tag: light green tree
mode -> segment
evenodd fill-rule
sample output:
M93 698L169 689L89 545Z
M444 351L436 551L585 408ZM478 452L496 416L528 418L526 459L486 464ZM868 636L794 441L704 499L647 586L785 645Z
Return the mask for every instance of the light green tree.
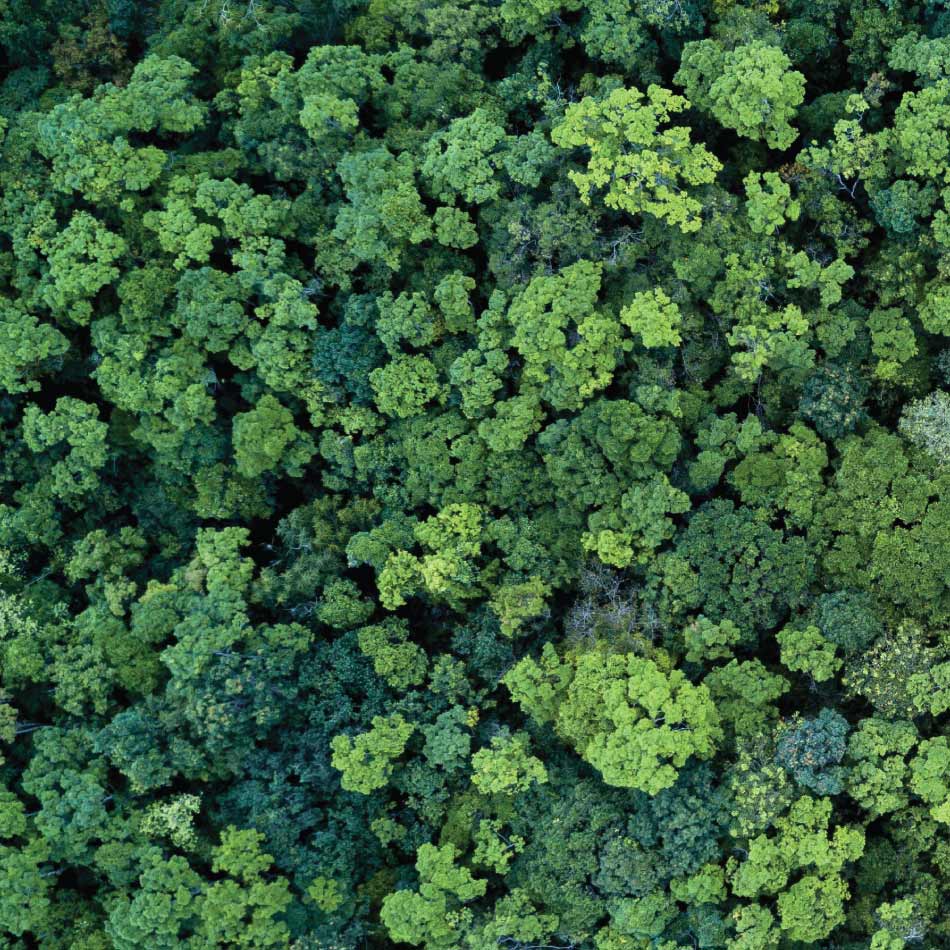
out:
M706 686L693 686L681 671L665 672L652 660L632 654L624 655L592 652L558 663L550 653L543 657L541 665L529 657L521 661L503 679L515 699L531 714L539 713L543 721L552 711L556 731L573 745L582 757L596 767L609 785L639 789L653 795L674 784L679 769L693 756L702 759L711 757L722 734L717 713ZM537 701L552 688L555 692L540 709ZM542 687L541 697L535 697L538 686Z
M798 135L790 123L804 99L806 77L791 68L791 61L781 48L757 40L727 51L717 40L708 39L686 44L675 81L685 87L687 97L697 107L708 110L722 125L746 137L765 140L771 148L787 149Z
M406 722L400 714L393 714L387 717L377 716L373 718L371 729L358 735L354 738L344 735L335 736L331 743L333 767L341 771L341 784L346 790L367 794L385 786L394 769L394 763L404 751L409 738L414 730L413 724Z
M449 949L462 945L462 937L472 920L472 914L463 904L485 894L488 882L473 878L469 869L455 864L459 853L452 843L440 847L424 843L417 851L416 869L419 876L418 890L400 890L385 896L380 918L394 941L424 946L429 950Z
M836 654L836 647L822 635L818 628L810 625L803 629L789 627L776 634L776 639L780 646L782 663L791 671L808 673L816 682L824 682L832 678L844 663Z
M691 143L689 127L668 125L672 116L690 105L686 99L656 85L650 85L645 94L636 88L614 90L602 100L588 97L568 107L561 122L551 131L552 142L564 148L586 148L590 155L585 171L573 171L569 175L580 191L581 200L589 204L593 193L605 188L604 202L607 207L633 214L649 214L689 233L700 228L701 201L690 195L687 187L711 183L722 165L703 145Z
M535 782L543 784L548 780L547 770L539 759L529 753L529 737L524 733L507 734L503 733L493 737L489 745L477 751L472 757L472 782L479 791L488 794L515 794L525 791Z
M910 789L930 806L930 813L938 821L950 824L950 743L944 735L920 742L915 758L910 761Z
M651 291L637 293L629 305L625 306L620 313L621 320L634 332L639 334L645 346L651 348L671 346L679 346L681 339L680 330L682 318L678 307L661 289L657 288Z

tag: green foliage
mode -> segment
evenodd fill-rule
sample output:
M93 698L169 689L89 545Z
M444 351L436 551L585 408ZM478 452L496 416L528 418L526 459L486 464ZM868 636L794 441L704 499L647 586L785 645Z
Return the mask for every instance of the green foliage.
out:
M721 735L718 715L705 686L692 686L681 672L665 673L654 661L632 655L607 655L592 652L560 666L555 688L564 692L554 715L554 728L600 771L608 785L640 789L652 795L673 784L678 771L690 757L710 758ZM533 716L537 707L532 684L551 674L527 657L504 678L514 697ZM547 708L540 708L540 716L546 718ZM543 662L551 664L550 654Z
M710 0L147 0L0 0L0 607L0 945L13 949L422 947L431 950L849 950L947 946L950 815L950 485L947 396L950 373L950 19L941 4Z
M61 397L56 403L52 411L46 414L35 405L28 406L23 418L23 439L30 451L50 459L44 481L53 495L72 502L96 488L99 482L97 473L108 460L107 427L101 420L96 406L71 397Z
M120 275L115 263L122 258L126 250L125 242L87 212L77 212L66 226L49 242L46 252L48 268L42 297L53 313L61 319L83 324L88 323L93 313L92 301L97 293Z
M392 270L398 268L403 248L425 241L431 233L431 227L414 181L414 171L410 155L406 153L396 159L386 146L368 151L349 153L342 159L337 168L347 199L337 216L332 236L343 244L356 262L372 262L380 259Z
M542 762L528 752L528 737L524 734L507 735L501 734L493 737L489 745L476 752L472 758L472 782L478 790L486 794L514 794L525 791L535 782L546 782L549 778Z
M481 820L475 832L476 847L473 856L473 861L477 864L491 869L497 874L505 874L513 858L524 849L525 839L518 835L505 836L502 832L502 822L498 820Z
M730 834L737 838L752 838L772 827L777 819L787 810L794 800L794 786L786 771L774 761L773 743L758 736L739 745L737 759L729 776L730 802Z
M681 316L679 309L662 290L656 289L649 293L638 293L631 303L621 311L621 319L634 332L639 334L644 346L653 348L668 346L679 346L681 339L679 331Z
M788 681L780 675L770 673L759 660L741 661L734 659L724 666L713 669L706 677L704 683L709 689L724 720L730 723L737 735L755 733L763 723L774 715L772 704L788 690Z
M552 277L535 277L510 305L507 318L514 330L511 343L523 357L522 386L539 386L541 397L556 409L580 409L586 399L609 384L620 344L615 321L596 309L596 302L601 283L602 266L581 260Z
M397 713L388 717L374 716L371 729L353 738L343 735L335 736L332 743L333 754L332 765L342 772L341 783L346 790L367 794L386 785L393 771L395 759L402 755L414 727Z
M680 535L675 554L665 563L665 580L673 607L688 596L713 622L729 619L742 630L774 626L787 616L789 609L803 602L811 574L807 545L800 536L785 538L781 532L770 527L750 507L737 508L727 500L718 498L695 511L686 530ZM684 576L691 578L685 585Z
M908 942L922 939L927 931L927 922L921 913L916 901L906 898L891 902L887 902L879 906L875 913L880 928L874 933L871 942L871 950L886 950L893 947L904 946Z
M496 122L488 109L476 109L471 115L453 120L446 132L437 134L426 146L421 172L431 182L433 194L442 201L451 202L458 196L467 204L481 204L498 197L500 190L498 175L500 168L499 147L504 145L506 137L504 127Z
M844 902L851 895L847 884L838 877L825 878L815 875L805 875L777 898L777 906L781 929L793 940L808 940L825 936L845 921Z
M908 403L902 414L898 428L910 442L924 450L941 466L950 462L950 441L948 441L948 413L950 413L950 395L941 390L930 394L925 398Z
M905 625L892 634L881 637L873 647L851 663L844 678L845 685L853 692L862 695L882 714L893 717L913 717L918 710L918 701L913 690L914 677L923 674L932 666L934 659L933 652L927 648L918 629Z
M939 736L920 743L915 758L910 761L910 779L909 783L911 790L927 804L931 806L930 813L938 822L950 822L950 804L947 797L948 783L950 776L950 746L945 736Z
M735 129L740 135L755 139L764 139L770 148L785 149L796 139L797 133L790 124L805 96L805 76L791 68L791 61L781 48L756 40L729 50L714 40L703 40L685 46L676 82L686 88L686 95L695 106L708 110L725 128Z
M23 312L4 300L0 305L0 385L9 394L37 391L41 388L36 377L55 368L64 354L69 351L69 341L59 330L47 323L41 323L35 316Z
M825 638L840 648L848 655L858 654L870 647L883 632L883 626L876 612L874 602L868 594L862 591L846 590L822 595L815 601L812 617Z
M685 656L688 661L698 662L731 657L733 647L741 641L741 633L737 626L730 621L726 620L716 624L701 615L684 630L684 638L687 649Z
M156 802L149 806L142 823L142 831L150 837L165 836L177 847L185 851L194 850L199 843L194 827L194 819L201 806L201 802L198 796L185 794L160 802Z
M287 881L279 878L270 880L263 875L273 866L274 858L259 849L265 837L258 831L229 828L222 833L221 842L212 852L212 871L229 875L226 879L217 881L207 889L201 911L201 923L197 929L198 939L212 945L232 945L238 947L276 947L286 944L289 935L286 925L280 918L290 904L291 896Z
M783 724L776 745L776 761L788 771L800 785L821 796L838 795L841 791L845 772L838 765L845 753L848 724L844 718L832 710L824 707L814 718L799 719Z
M767 172L763 174L751 173L743 181L747 197L746 209L750 226L754 232L761 234L772 234L787 221L793 222L798 220L801 212L801 207L799 202L791 198L791 188L777 173Z
M836 656L835 644L823 636L819 628L815 626L808 626L803 631L790 626L775 635L781 649L781 661L789 670L806 673L817 682L823 682L831 679L842 666L842 660Z
M408 640L409 632L404 621L390 616L382 623L361 628L357 633L360 650L372 660L375 672L395 689L403 689L420 683L425 676L427 661L424 651L417 645Z
M314 452L306 436L295 427L292 414L271 395L263 395L253 410L235 416L232 435L237 471L244 476L252 479L279 466L285 467L289 475L299 476Z
M722 165L704 146L691 143L689 127L680 126L666 127L672 115L682 112L689 104L686 99L656 85L650 85L645 94L636 88L615 89L601 101L590 96L567 107L563 121L552 130L552 142L563 148L586 148L591 153L585 171L571 171L570 176L580 192L582 202L590 203L592 192L606 187L605 206L633 214L648 214L688 232L699 230L702 202L688 193L686 187L711 183Z
M452 844L439 847L424 843L417 851L416 869L419 876L419 890L402 890L386 896L381 913L381 918L391 938L397 941L434 948L457 946L456 940L471 916L463 904L485 894L487 881L474 879L468 869L456 865L457 851Z
M739 895L752 897L758 894L778 894L776 901L780 927L793 940L825 939L844 919L844 904L850 893L848 884L838 875L844 864L860 856L864 846L864 832L846 826L838 827L829 838L827 824L830 813L830 800L801 798L792 807L788 816L777 821L777 835L773 838L758 836L749 843L748 857L741 863L729 861L734 870L732 889ZM789 885L789 876L797 868L813 869Z
M421 414L429 402L440 398L444 391L438 380L437 368L426 358L420 355L400 355L384 366L373 370L369 378L376 396L376 404L381 412L392 417L403 418Z
M812 424L822 437L828 439L838 439L853 431L864 418L863 404L865 397L865 389L848 370L830 363L825 363L810 377L803 388L799 408L802 417Z
M907 765L905 758L917 742L917 732L911 723L904 721L890 721L873 717L862 721L848 739L848 756L854 763L849 773L847 784L848 793L873 817L892 812L906 805Z
M550 594L550 587L535 574L526 581L502 585L498 589L490 603L500 622L500 631L507 636L514 636L527 621L547 615L546 599Z
M176 947L181 933L189 933L187 940L197 946L274 947L285 945L288 935L286 925L276 918L286 909L291 899L287 882L281 879L268 881L262 876L273 864L273 857L258 850L263 837L257 832L228 828L222 835L221 844L212 850L211 869L227 876L208 884L179 855L163 860L155 850L149 852L134 898L117 903L110 913L106 928L114 947L130 948L143 943L157 947Z

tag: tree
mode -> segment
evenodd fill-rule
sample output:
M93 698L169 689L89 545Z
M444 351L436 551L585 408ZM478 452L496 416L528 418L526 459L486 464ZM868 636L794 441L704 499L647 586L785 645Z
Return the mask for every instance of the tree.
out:
M699 108L707 109L722 125L750 138L764 139L770 148L787 149L798 135L788 121L793 119L805 93L805 77L799 72L791 69L791 62L781 48L757 40L726 51L716 40L704 40L686 45L675 81L685 87L687 97Z
M314 452L309 440L294 424L292 413L278 402L275 397L265 393L253 409L234 417L232 438L238 471L245 477L254 478L279 466L286 468L289 474L299 476Z
M396 298L387 293L377 299L376 303L379 313L375 328L377 335L392 356L398 356L401 352L401 342L420 349L433 342L442 335L436 316L424 295L419 293L408 294L402 293Z
M822 437L828 439L838 439L855 430L865 417L863 405L866 397L866 386L861 385L850 372L835 364L824 363L811 375L803 388L799 409L803 418L810 422Z
M479 506L466 503L450 504L436 515L416 525L414 529L415 540L428 552L419 558L402 549L389 555L378 577L381 601L386 608L392 609L406 603L405 598L423 587L433 597L460 604L479 595L480 590L477 560L481 552L483 527L483 512Z
M839 876L843 866L861 855L864 847L864 833L855 827L841 826L829 838L827 825L831 810L831 800L804 797L795 802L787 816L776 823L777 834L773 839L761 834L750 841L747 858L741 863L730 859L733 892L739 896L754 897L760 894L776 894L780 925L792 940L824 939L844 921L844 903L850 895L849 885ZM791 873L798 868L811 869L792 884L788 884Z
M590 396L607 386L612 377L621 343L616 321L598 309L596 303L601 284L602 266L588 261L579 261L553 276L535 277L511 303L506 317L513 330L511 344L520 352L524 363L521 375L521 390L537 387L541 398L557 409L579 409Z
M107 427L100 419L97 408L93 405L71 397L61 397L51 412L45 413L35 405L28 406L23 418L23 439L32 452L52 457L45 480L50 492L67 503L74 503L85 494L95 489L99 483L98 471L105 466L108 456L106 435Z
M780 925L790 938L809 941L816 937L820 938L828 935L846 919L843 910L844 903L850 895L848 885L838 877L825 878L815 875L806 875L778 896L777 903Z
M789 689L789 683L784 677L770 673L759 659L741 662L734 659L724 666L714 669L705 677L704 684L709 690L724 722L729 723L738 736L753 735L769 720L775 718L776 710L772 704Z
M59 319L87 325L93 313L92 300L101 289L114 281L119 275L120 271L116 264L125 255L127 248L124 241L87 212L77 212L70 220L69 224L50 241L46 253L49 267L43 295L45 302Z
M207 946L270 947L285 946L289 938L289 929L279 917L286 911L292 899L288 883L285 879L268 880L264 875L273 866L274 858L259 849L265 837L257 831L228 828L222 834L220 844L213 851L212 872L228 874L227 878L211 884L205 892L200 908L201 920L196 929L196 942Z
M499 618L501 632L506 636L514 636L527 621L548 615L547 598L552 590L537 574L525 581L505 584L499 587L491 602L492 609Z
M842 660L836 656L835 645L823 636L818 627L809 625L803 631L789 626L775 635L781 649L781 659L783 664L792 671L808 673L816 682L824 682L832 678L843 665Z
M37 838L25 848L10 847L0 844L0 855L3 859L2 866L3 898L0 902L0 925L12 935L21 936L29 931L42 933L51 904L49 897L50 883L49 876L41 869L47 857L45 840Z
M743 631L772 627L787 615L789 608L803 603L811 571L806 545L800 537L785 538L781 532L769 527L747 507L737 509L729 500L717 499L702 506L694 512L686 529L679 534L675 555L666 561L665 569L671 597L684 598L695 590L696 606L715 622L728 618ZM680 572L684 567L694 579L687 585L682 582Z
M917 743L918 735L912 723L904 721L890 721L873 717L862 721L848 739L848 756L853 762L847 781L847 791L872 817L898 810L906 805L907 763L905 758Z
M431 233L431 225L414 182L414 167L408 152L396 158L385 146L371 150L347 153L337 166L348 200L337 213L333 235L356 261L365 262L381 260L391 270L397 269L404 249L427 239Z
M562 696L554 712L554 725L559 734L570 742L586 760L596 767L609 785L640 789L652 795L674 784L678 769L692 756L710 758L721 735L718 716L705 686L694 687L679 670L667 674L651 660L635 656L589 653L563 664L557 675ZM534 715L536 707L531 684L545 674L532 658L525 658L504 679L515 699ZM538 710L543 718L548 710Z
M880 905L874 913L880 927L874 934L871 941L871 950L890 950L924 938L928 929L928 923L914 900L905 898L892 902L886 902Z
M341 783L346 790L367 794L386 785L394 769L394 760L401 756L414 729L413 724L406 722L399 713L387 717L377 716L373 718L371 729L352 738L345 735L335 736L332 742L332 766L342 772Z
M767 172L763 174L750 173L743 182L747 197L746 208L750 226L755 233L770 234L788 221L793 222L798 220L801 212L801 203L791 198L791 187L775 173Z
M637 391L637 401L601 399L590 404L574 419L562 419L544 429L538 440L550 480L564 498L563 509L576 511L575 517L586 519L587 530L581 540L584 548L595 553L605 563L619 567L648 562L657 548L675 533L671 516L687 510L687 495L672 485L666 474L683 445L674 423L680 408L662 390L645 387Z
M910 763L910 789L926 803L931 806L930 813L939 822L950 822L950 805L947 800L947 784L950 777L950 745L945 737L940 736L920 742L917 753Z
M762 834L750 840L747 853L741 862L733 857L728 863L733 893L741 897L755 897L761 894L777 894L785 888L794 870L812 868L819 878L831 879L850 861L856 860L863 852L865 840L863 831L859 827L843 825L831 832L829 824L832 812L831 800L827 798L815 799L805 795L795 801L787 815L775 822L776 833L772 838ZM819 885L813 882L802 889L807 893ZM789 902L794 905L799 901L792 897Z
M779 733L776 748L776 761L790 772L798 783L818 795L829 796L840 794L846 771L838 766L845 754L848 725L847 720L832 710L824 707L815 717L795 720L784 724Z
M52 162L51 181L56 189L67 194L78 191L93 202L118 202L125 195L142 192L155 183L162 174L166 156L162 149L136 141L135 133L156 132L167 137L184 135L200 128L207 114L207 106L194 95L190 83L198 70L179 56L147 56L135 66L127 83L122 85L107 83L89 98L72 95L44 115L38 127L37 146L39 152Z
M432 183L432 192L440 201L451 202L459 195L466 204L481 204L496 198L500 191L499 173L501 169L501 152L507 139L505 130L488 109L478 108L471 115L453 120L446 131L433 137L426 146L424 161L421 168L422 175Z
M687 626L684 632L684 638L687 648L686 659L692 662L728 658L733 655L732 648L741 641L741 633L734 623L726 620L716 625L701 614L696 620Z
M950 459L950 442L947 437L950 408L950 395L942 390L938 390L919 400L913 401L905 407L900 420L899 429L911 442L924 450L940 465L945 465Z
M918 352L916 338L911 324L900 308L890 307L873 310L869 320L873 353L881 359L875 370L880 379L891 380L898 378L901 368L911 360Z
M35 315L25 313L6 301L1 301L0 306L0 384L7 393L14 394L40 390L38 377L55 369L69 349L69 341L62 333L50 324L40 322Z
M563 148L586 148L591 152L586 171L571 171L570 176L580 192L581 200L590 204L592 191L607 187L604 202L607 207L633 214L649 214L687 232L699 230L702 203L687 192L686 187L711 183L722 166L718 160L701 145L690 143L690 128L679 126L660 128L670 122L671 116L688 108L687 100L653 84L644 95L639 89L615 89L601 101L590 96L568 107L561 122L551 131L552 142Z
M840 118L834 123L832 139L820 148L816 143L801 152L805 164L818 170L829 179L835 191L853 197L862 183L868 191L878 188L888 175L887 157L890 140L890 133L870 132L862 126L862 121L871 104L863 96L849 95L845 101L845 113L850 118Z
M376 403L380 411L389 416L403 418L421 414L429 402L444 399L445 389L439 382L436 368L427 358L420 355L402 355L396 357L384 366L374 369L368 376L376 396Z
M679 331L681 316L678 306L661 290L656 289L650 292L636 294L632 302L621 311L621 318L634 332L639 333L644 345L648 347L679 346L681 339Z
M476 752L472 758L473 773L472 782L482 792L488 794L514 794L525 791L535 782L543 783L549 779L542 761L528 753L528 735L521 733L512 735L500 734L493 737L489 745Z
M374 669L388 684L397 690L420 684L424 679L428 659L422 648L409 640L409 629L405 621L395 617L388 617L381 623L360 628L358 632L358 642L361 650L372 659Z
M180 943L179 934L194 925L199 909L202 880L182 856L173 856L165 860L156 849L150 852L143 862L143 869L138 879L138 887L133 897L123 896L111 910L106 926L106 931L116 947L128 950L145 942L157 948L172 948Z
M507 895L499 899L493 907L491 920L479 931L468 936L468 945L474 950L489 950L504 942L516 941L522 944L532 945L551 940L558 925L557 915L539 913L525 891L517 887Z
M778 945L780 938L772 913L766 908L756 905L747 905L737 909L734 915L736 936L727 943L729 950L764 950Z
M933 178L946 174L950 152L945 141L945 131L950 115L947 104L947 96L950 91L950 83L942 79L915 93L905 93L894 115L894 132L897 149L907 164L907 169L910 174Z
M852 693L864 696L879 711L886 716L908 718L914 716L918 710L913 684L915 676L923 674L934 664L934 653L925 645L921 631L910 624L904 624L897 631L881 637L874 646L854 660L845 671L844 683Z
M849 656L861 653L875 642L884 630L873 601L867 592L855 590L842 590L822 595L815 602L812 615L823 636Z
M487 881L474 879L469 869L454 865L458 854L456 848L451 844L440 847L424 843L417 851L416 868L420 881L418 890L397 891L386 896L381 913L381 918L391 938L397 941L434 948L456 946L471 920L471 914L463 905L477 897L485 895Z

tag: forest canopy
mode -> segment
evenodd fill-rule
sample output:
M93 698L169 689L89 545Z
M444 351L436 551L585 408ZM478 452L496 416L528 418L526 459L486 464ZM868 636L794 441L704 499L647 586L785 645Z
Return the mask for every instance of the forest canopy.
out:
M932 0L0 0L0 947L4 950L370 950L896 950L950 946L950 4Z

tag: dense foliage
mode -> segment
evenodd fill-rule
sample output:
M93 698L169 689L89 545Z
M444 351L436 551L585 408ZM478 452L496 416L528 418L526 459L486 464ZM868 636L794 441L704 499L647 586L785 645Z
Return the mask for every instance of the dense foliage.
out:
M420 947L424 950L900 950L905 944L950 949L950 6L937 0L0 0L0 947L115 950Z

